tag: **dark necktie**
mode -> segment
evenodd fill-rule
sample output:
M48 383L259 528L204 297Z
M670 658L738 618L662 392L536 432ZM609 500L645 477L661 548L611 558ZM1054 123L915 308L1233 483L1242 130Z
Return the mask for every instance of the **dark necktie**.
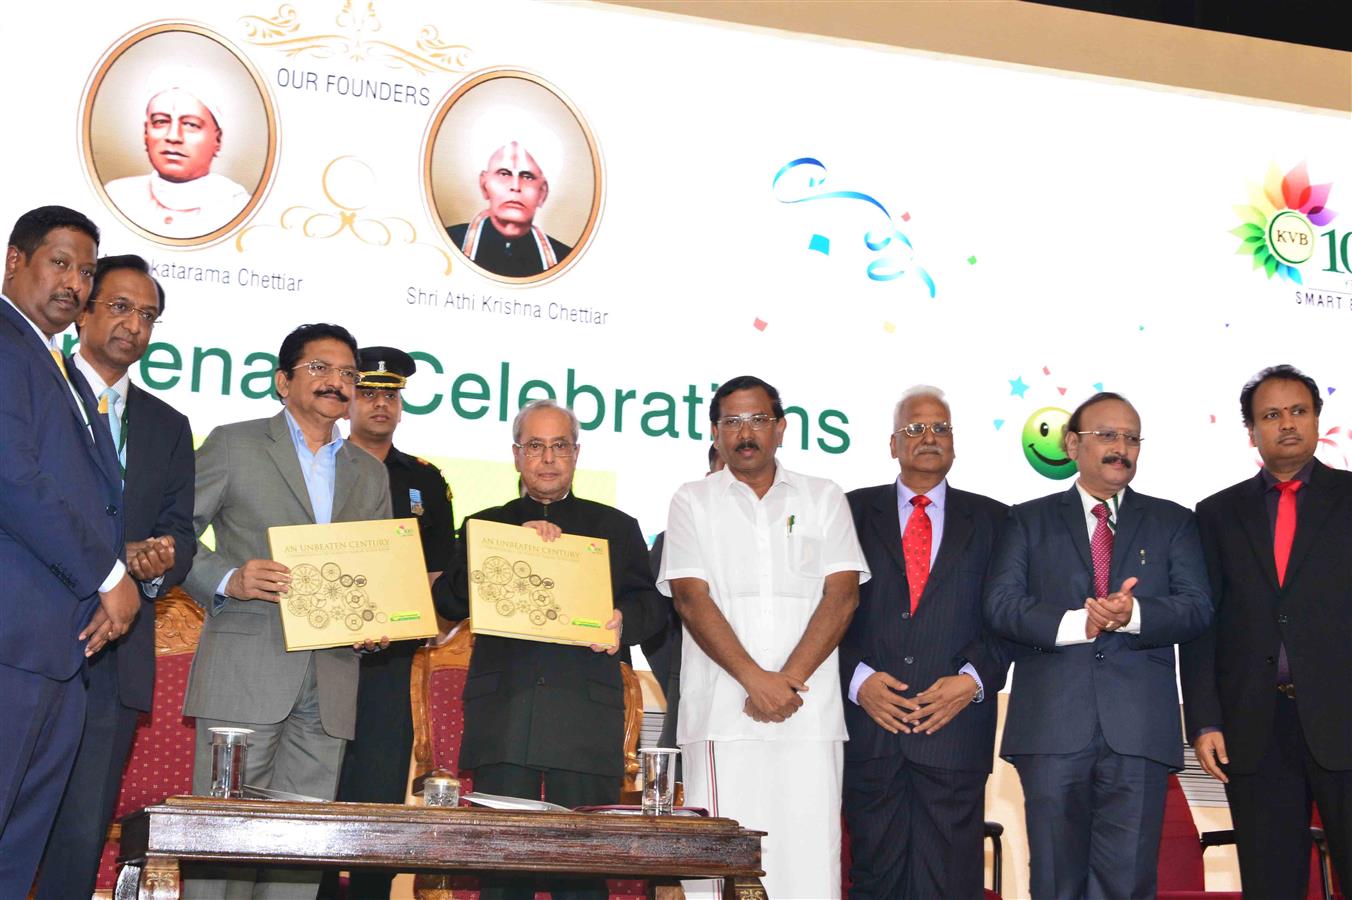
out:
M1295 535L1297 516L1297 492L1303 486L1300 480L1293 479L1288 481L1276 483L1274 487L1279 491L1279 495L1274 534L1274 559L1279 586L1284 585L1291 550ZM1280 645L1277 669L1277 679L1279 684L1289 683L1291 679L1289 662L1283 641Z
M932 502L925 495L915 495L910 502L914 506L902 537L903 552L910 597L910 611L914 615L928 578L932 544L932 523L924 509Z
M1113 545L1113 532L1108 523L1110 512L1106 502L1100 502L1090 510L1098 521L1091 539L1091 556L1093 565L1094 587L1096 598L1107 598L1109 591L1109 578Z

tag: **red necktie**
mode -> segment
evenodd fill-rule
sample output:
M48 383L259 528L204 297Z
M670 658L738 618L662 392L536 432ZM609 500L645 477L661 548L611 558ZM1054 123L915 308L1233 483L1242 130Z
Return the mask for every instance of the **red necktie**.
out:
M929 575L932 540L932 523L924 508L931 503L928 497L916 494L910 501L914 507L902 536L902 546L910 597L910 612L915 613Z
M1280 493L1278 504L1274 534L1274 558L1279 585L1283 585L1296 528L1297 509L1296 502L1296 492L1303 486L1301 481L1294 479L1274 484Z
M1093 565L1094 587L1097 598L1107 598L1109 591L1109 578L1113 545L1113 532L1108 523L1110 512L1106 502L1100 502L1090 511L1098 521L1091 539L1091 554Z

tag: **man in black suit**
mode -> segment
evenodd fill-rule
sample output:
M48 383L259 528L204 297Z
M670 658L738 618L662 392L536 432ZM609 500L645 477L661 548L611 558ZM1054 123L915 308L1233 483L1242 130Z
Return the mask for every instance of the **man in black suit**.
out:
M1063 449L1077 463L1078 479L1070 490L1014 506L996 546L984 603L989 628L1019 646L1000 754L1016 767L1023 788L1030 855L1030 887L1033 898L1141 898L1154 896L1168 774L1184 764L1173 645L1199 637L1211 623L1211 601L1196 523L1188 509L1129 489L1142 443L1140 415L1121 395L1099 392L1073 411L1062 439Z
M1181 647L1182 683L1188 731L1202 766L1227 786L1245 895L1276 900L1305 897L1309 872L1311 801L1317 802L1334 864L1343 887L1352 886L1352 708L1348 701L1352 677L1352 562L1352 474L1328 468L1315 459L1323 401L1315 381L1287 364L1262 370L1244 386L1240 398L1243 420L1264 464L1260 472L1200 502L1197 515L1215 602L1215 625L1197 640Z
M872 579L860 588L860 605L840 646L841 685L846 694L845 717L850 739L845 748L843 808L851 834L851 898L979 898L982 894L984 788L993 763L997 693L1005 682L1009 659L1004 644L983 629L982 596L984 574L1008 507L987 497L952 488L945 479L955 458L951 412L939 388L920 385L907 391L895 408L889 449L901 468L896 482L852 491L847 496Z
M60 900L91 895L139 712L150 711L154 684L154 600L184 580L197 548L192 523L195 472L191 430L187 418L150 393L130 383L127 370L141 358L165 306L163 291L141 256L127 255L99 259L88 301L76 321L81 340L78 353L67 362L73 378L82 376L99 402L92 413L108 422L123 473L127 564L138 585L142 608L131 630L91 659L84 737L47 847L37 892L38 900Z
M50 206L28 211L16 222L6 250L0 312L0 571L0 789L0 897L27 896L81 740L86 705L85 660L127 632L139 611L139 596L125 566L121 483L115 451L106 425L89 412L93 399L80 379L70 379L55 341L82 310L94 275L99 230L86 216L64 207Z
M465 729L459 762L461 768L473 770L476 791L544 799L569 807L619 802L623 772L624 696L617 647L581 647L477 634L464 692ZM514 458L524 486L524 496L469 517L534 528L547 542L564 533L607 539L615 613L606 627L618 631L621 644L633 645L657 632L665 624L666 602L656 590L644 540L636 520L616 509L571 494L578 449L578 421L571 411L545 399L526 404L513 424ZM454 565L432 587L439 614L458 621L469 617L467 541L457 543ZM533 897L535 888L529 881L515 880L510 884L495 884L485 890L494 897ZM568 896L604 897L604 885L587 884ZM542 888L560 897L559 882Z

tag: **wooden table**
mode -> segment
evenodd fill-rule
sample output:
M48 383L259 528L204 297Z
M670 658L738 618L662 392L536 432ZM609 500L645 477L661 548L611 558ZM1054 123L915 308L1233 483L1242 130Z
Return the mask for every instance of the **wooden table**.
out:
M724 877L725 898L763 900L760 832L749 830L726 818L658 817L341 803L314 803L179 796L123 818L115 900L164 900L181 896L180 861L202 861L238 865L392 869L405 872L544 873L668 880Z

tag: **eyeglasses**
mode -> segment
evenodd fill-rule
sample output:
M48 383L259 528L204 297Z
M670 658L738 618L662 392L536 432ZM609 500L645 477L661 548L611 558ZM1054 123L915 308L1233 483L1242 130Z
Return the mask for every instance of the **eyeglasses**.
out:
M399 391L394 389L359 388L358 393L366 402L374 402L379 399L383 399L387 402L392 403L399 399Z
M1080 436L1093 435L1101 444L1108 445L1116 444L1119 439L1124 439L1128 447L1139 447L1143 439L1140 435L1112 430L1104 431L1080 431L1074 432Z
M739 431L745 423L752 431L759 431L763 430L778 420L774 415L760 413L748 413L740 415L720 417L716 420L716 424L719 429L728 432Z
M911 422L894 431L893 435L902 434L912 438L921 438L928 429L936 438L952 435L953 428L949 422L928 423L920 422Z
M336 371L342 380L351 384L356 384L361 374L355 367L336 367L315 358L314 360L293 366L291 372L304 367L314 378L324 378L331 371Z
M120 319L135 314L144 324L152 326L161 322L159 311L147 308L141 308L121 299L113 300L98 300L92 301L107 306L112 317Z
M557 458L571 458L575 453L576 445L560 439L548 443L541 440L530 440L523 444L514 442L514 447L521 450L526 458L541 458L547 449Z

